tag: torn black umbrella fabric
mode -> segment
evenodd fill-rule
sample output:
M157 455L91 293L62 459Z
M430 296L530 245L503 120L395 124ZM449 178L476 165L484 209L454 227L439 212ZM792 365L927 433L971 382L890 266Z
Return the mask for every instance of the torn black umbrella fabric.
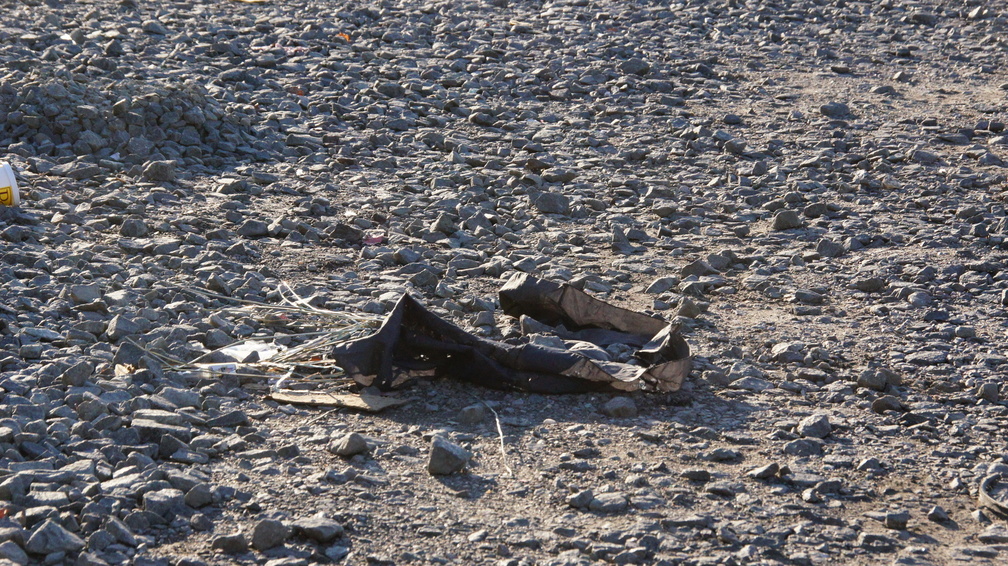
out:
M403 295L377 332L369 336L335 345L332 356L349 376L364 385L373 385L386 390L395 388L411 378L423 376L449 377L492 388L521 390L544 393L566 393L605 390L630 391L644 389L671 391L679 389L691 366L689 348L676 327L662 321L599 301L572 287L538 280L523 273L511 279L501 291L501 304L507 314L541 317L546 324L558 323L590 340L593 328L608 331L597 334L611 344L616 333L624 333L636 339L626 343L646 343L636 352L641 365L594 360L575 351L528 343L510 344L477 337L442 319L409 295Z

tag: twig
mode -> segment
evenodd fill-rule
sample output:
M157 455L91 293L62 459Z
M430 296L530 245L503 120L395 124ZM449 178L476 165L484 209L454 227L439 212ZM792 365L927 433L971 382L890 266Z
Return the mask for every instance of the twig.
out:
M338 409L331 409L324 412L304 422L302 426L307 426L313 424L318 421L336 412Z
M481 403L489 409L493 413L499 437L501 454L502 454L502 462L510 477L515 477L515 474L512 468L508 465L503 432L498 413L485 401L481 400Z

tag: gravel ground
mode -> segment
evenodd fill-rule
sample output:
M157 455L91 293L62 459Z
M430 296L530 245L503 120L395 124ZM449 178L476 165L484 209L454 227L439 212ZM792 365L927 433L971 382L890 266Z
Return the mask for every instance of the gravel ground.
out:
M1007 2L708 1L619 3L608 0L343 3L339 1L31 1L6 4L0 34L0 142L21 183L24 206L0 209L0 564L493 564L501 566L608 564L978 564L1004 561L1008 527L979 497L1006 498L998 477L1008 477L1005 340L1008 336L1008 221L1005 217L1008 87ZM248 336L286 346L300 343L294 328L227 310L232 301L185 292L198 287L235 299L278 304L283 281L314 306L380 317L407 290L441 315L483 337L515 337L519 324L499 312L496 291L516 271L574 285L603 300L680 322L695 355L695 369L681 392L549 396L487 390L448 381L412 382L400 394L413 402L375 414L278 404L266 398L262 382L171 370L135 344L188 361Z

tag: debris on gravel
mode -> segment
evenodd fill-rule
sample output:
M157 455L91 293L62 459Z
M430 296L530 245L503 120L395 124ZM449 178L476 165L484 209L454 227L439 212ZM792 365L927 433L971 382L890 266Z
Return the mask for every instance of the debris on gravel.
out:
M1008 69L1004 64L1006 3L701 1L625 3L581 0L347 3L340 0L204 2L13 2L0 33L0 143L21 187L21 206L0 209L0 563L174 566L241 564L861 564L997 564L1005 559L1008 455L1004 376L1008 370L1008 219ZM544 395L437 378L400 382L403 397L381 405L310 402L314 395L377 397L329 358L337 315L345 338L375 327L406 293L471 336L578 353L597 367L647 369L651 344L577 338L585 330L508 314L496 291L522 273L678 327L693 352L693 370L675 391ZM441 369L482 377L479 359L456 355ZM416 358L410 370L435 374L436 366Z

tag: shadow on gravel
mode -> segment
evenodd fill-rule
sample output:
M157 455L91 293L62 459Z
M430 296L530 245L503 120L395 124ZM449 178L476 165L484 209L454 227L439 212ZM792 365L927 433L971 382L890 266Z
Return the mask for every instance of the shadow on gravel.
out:
M492 407L497 413L506 442L510 443L515 430L554 424L569 427L591 424L603 424L622 429L633 429L646 439L648 429L663 427L663 423L675 423L692 427L704 426L720 433L743 427L744 423L764 409L743 400L723 398L708 390L668 393L640 393L624 397L616 393L546 394L495 390L447 379L430 381L418 381L398 391L397 396L416 398L410 405L382 412L383 417L402 425L450 429L460 433L472 433L497 436L495 417L486 407ZM636 414L615 416L607 413L606 405L616 399L631 399Z
M466 474L458 474L438 476L431 476L436 481L452 492L452 494L460 499L469 500L476 500L480 499L489 492L497 488L498 484L496 480L484 477L479 475L479 467Z

